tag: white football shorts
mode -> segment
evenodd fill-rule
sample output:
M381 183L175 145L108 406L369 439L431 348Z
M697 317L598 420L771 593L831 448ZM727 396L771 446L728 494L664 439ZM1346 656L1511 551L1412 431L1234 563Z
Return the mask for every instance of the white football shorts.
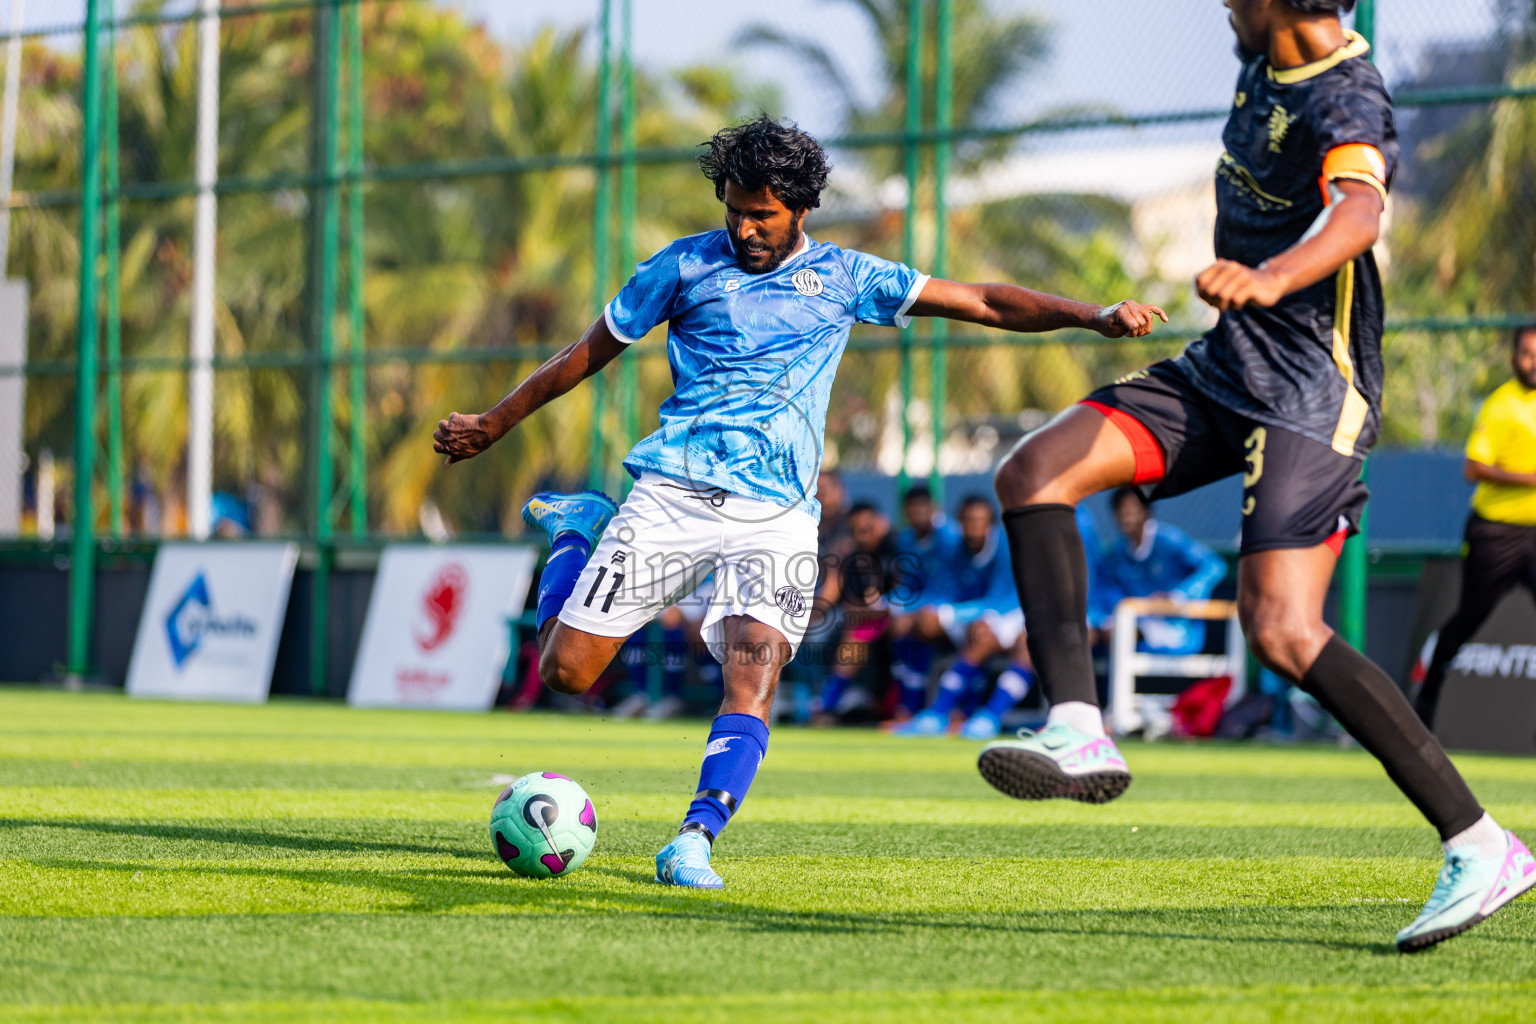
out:
M796 652L812 618L819 565L817 523L808 513L710 487L698 488L681 479L645 471L610 522L559 615L560 621L584 632L607 637L629 637L667 607L690 597L713 572L713 590L701 626L702 638L718 661L725 661L723 619L744 614L776 628Z

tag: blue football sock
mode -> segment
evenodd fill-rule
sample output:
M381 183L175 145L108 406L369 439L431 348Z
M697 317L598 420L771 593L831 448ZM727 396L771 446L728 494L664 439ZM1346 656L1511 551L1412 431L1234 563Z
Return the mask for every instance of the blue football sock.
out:
M683 689L685 660L687 644L686 637L681 628L664 628L662 632L663 654L663 692L666 697L681 697Z
M947 716L958 706L965 695L974 689L977 681L982 678L981 668L970 664L963 659L957 659L950 668L940 678L939 690L929 710Z
M840 703L852 679L833 672L826 677L822 685L820 695L822 711L828 714L835 714Z
M688 810L684 823L703 825L715 838L719 835L745 797L766 752L769 728L759 719L747 714L725 714L714 719L701 769L698 790Z
M892 673L901 688L901 705L909 712L914 714L923 709L927 695L927 673L931 664L932 650L927 644L906 641L896 645Z
M1011 662L1006 670L999 676L995 689L984 709L1000 720L1014 708L1027 694L1035 679L1032 669Z
M573 591L577 580L590 556L591 549L586 539L577 533L567 532L556 538L541 577L537 607L537 629L541 630L547 620L557 615Z

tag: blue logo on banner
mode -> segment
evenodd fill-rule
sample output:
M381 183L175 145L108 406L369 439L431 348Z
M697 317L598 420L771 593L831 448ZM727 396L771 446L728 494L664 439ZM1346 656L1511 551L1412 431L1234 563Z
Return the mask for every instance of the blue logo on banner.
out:
M210 591L204 574L200 571L167 616L165 622L166 631L173 659L178 670L200 648L206 636L212 634L251 637L257 633L256 624L238 613L227 620L214 616Z

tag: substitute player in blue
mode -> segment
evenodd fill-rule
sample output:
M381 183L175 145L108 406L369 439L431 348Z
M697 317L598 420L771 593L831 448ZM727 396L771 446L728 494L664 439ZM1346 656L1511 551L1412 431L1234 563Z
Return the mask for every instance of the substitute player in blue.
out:
M915 638L932 644L948 637L958 655L941 677L938 690L930 706L892 729L893 735L913 737L946 736L952 724L959 726L959 735L972 739L992 739L998 735L1001 719L1025 696L1034 679L1025 645L1025 622L1012 581L1006 538L998 527L991 503L981 495L970 495L959 505L960 542L951 548L928 582L923 606L895 621L893 632L902 643ZM985 683L985 665L991 658L1008 651L1011 659L985 708L976 708ZM950 719L960 710L968 716L962 725Z
M1322 610L1342 541L1356 527L1367 498L1361 463L1380 430L1383 310L1380 281L1372 253L1399 152L1391 102L1362 37L1345 31L1338 17L1354 0L1226 0L1243 62L1217 168L1216 262L1196 278L1199 296L1221 313L1217 324L1176 359L1160 362L1109 385L1029 438L1000 467L996 481L1037 671L1051 705L1049 724L1039 734L991 745L980 754L981 773L996 787L1019 798L1069 797L1098 803L1118 796L1131 781L1125 761L1102 729L1085 627L1087 572L1072 507L1096 491L1123 485L1155 485L1151 497L1172 496L1241 472L1244 486L1238 602L1249 646L1264 665L1312 695L1369 751L1441 835L1445 863L1423 912L1396 936L1399 950L1419 951L1476 925L1536 884L1536 859L1488 814L1390 677L1326 626Z
M552 551L541 582L538 609L541 678L556 691L577 694L591 686L631 633L714 573L714 589L701 633L723 665L725 696L705 749L699 784L677 838L657 855L657 879L668 884L717 889L723 883L709 865L712 844L747 793L768 745L767 720L780 674L807 628L817 576L817 481L832 381L853 322L904 326L910 316L940 316L1021 332L1084 326L1110 337L1145 335L1162 311L1129 301L1105 308L1001 284L971 285L932 279L907 267L809 238L801 228L827 182L827 155L809 134L764 116L718 132L698 162L725 206L725 228L677 240L646 260L581 338L543 365L491 410L479 415L449 414L434 433L434 447L450 465L484 451L529 415L593 374L663 322L676 391L660 407L660 428L635 446L624 465L637 482L621 509L598 493L538 494L525 505L524 518L550 536Z

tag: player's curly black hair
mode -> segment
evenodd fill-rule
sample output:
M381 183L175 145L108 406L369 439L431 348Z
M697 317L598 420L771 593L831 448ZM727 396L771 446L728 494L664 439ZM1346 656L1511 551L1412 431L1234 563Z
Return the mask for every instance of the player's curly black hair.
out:
M704 145L709 150L698 157L699 168L714 182L716 199L723 199L726 181L731 180L746 191L756 191L766 186L790 210L817 208L827 182L830 165L825 151L815 139L792 122L778 120L761 113L753 119L721 129Z
M1293 9L1305 14L1338 14L1347 13L1353 10L1356 0L1283 0L1287 5Z

